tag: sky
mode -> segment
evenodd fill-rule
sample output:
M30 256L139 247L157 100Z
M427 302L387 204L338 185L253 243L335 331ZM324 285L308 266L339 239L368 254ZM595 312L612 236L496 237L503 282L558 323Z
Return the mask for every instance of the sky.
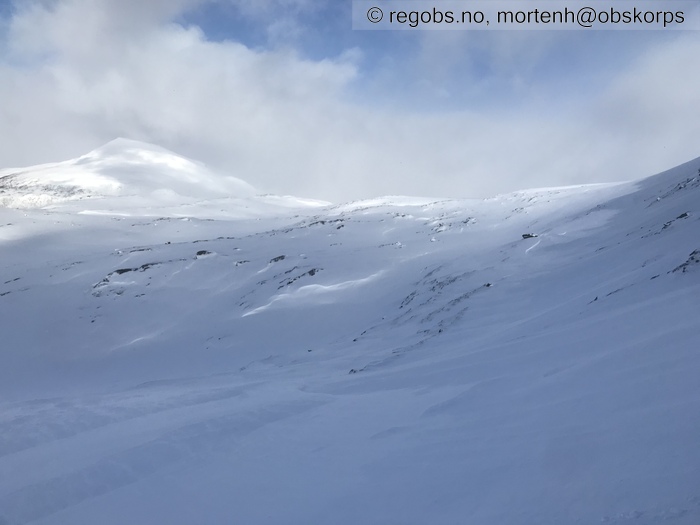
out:
M340 202L383 195L408 195L454 198L479 198L524 188L629 180L648 176L700 156L700 31L353 31L350 0L0 0L0 167L18 167L75 158L115 138L124 137L157 144L249 182L262 193L288 194Z

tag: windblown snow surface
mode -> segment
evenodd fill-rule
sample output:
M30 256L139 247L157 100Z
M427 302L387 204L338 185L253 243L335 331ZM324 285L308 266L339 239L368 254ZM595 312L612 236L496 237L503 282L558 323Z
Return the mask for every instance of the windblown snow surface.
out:
M524 191L485 200L444 200L391 197L336 206L288 197L258 196L248 184L212 173L205 166L156 147L120 139L75 161L0 172L0 493L0 525L246 524L429 525L700 524L700 159L640 182Z

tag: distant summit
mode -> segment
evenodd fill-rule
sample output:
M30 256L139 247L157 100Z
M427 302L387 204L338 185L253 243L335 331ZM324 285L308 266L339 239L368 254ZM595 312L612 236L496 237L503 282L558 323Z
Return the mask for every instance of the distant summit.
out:
M118 138L76 159L55 163L44 164L25 168L0 170L0 206L15 208L43 207L74 200L133 197L136 201L121 203L127 205L172 205L224 198L251 198L257 193L252 186L242 180L213 171L200 162L189 159L159 146L123 138Z

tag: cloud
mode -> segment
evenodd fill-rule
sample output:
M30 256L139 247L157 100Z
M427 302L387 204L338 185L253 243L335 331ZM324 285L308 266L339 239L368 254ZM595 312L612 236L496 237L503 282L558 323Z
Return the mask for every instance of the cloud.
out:
M185 9L201 4L204 0L150 0L146 2L139 0L57 0L49 1L27 0L15 3L16 9L10 28L10 36L11 50L20 56L49 54L74 59L92 57L110 57L103 54L110 49L109 45L116 39L124 41L141 36L151 30L154 25L167 21Z
M481 196L524 187L625 179L650 174L697 155L700 114L699 73L690 66L700 51L700 39L692 33L667 38L654 47L647 47L624 68L598 82L594 91L585 75L567 81L584 85L573 93L557 92L550 80L536 78L560 41L540 36L535 49L525 50L524 35L508 41L492 36L478 42L478 54L455 59L468 51L472 36L426 37L410 67L424 68L410 75L399 64L379 74L395 81L377 100L395 100L392 104L373 101L366 95L373 80L363 68L363 54L379 51L368 48L320 60L306 58L289 46L255 50L233 40L211 42L201 29L173 23L182 12L203 5L199 0L67 0L23 3L6 26L7 46L0 59L0 166L17 166L78 156L118 136L153 142L207 163L253 184L262 191L300 195L338 201L384 194L443 196ZM267 0L235 4L283 35L295 31L285 12L314 8L307 0ZM448 105L461 80L480 103ZM429 105L445 89L448 103L433 111ZM506 78L512 83L499 94L509 99L487 96ZM277 8L283 11L279 18L265 18ZM562 62L551 64L544 78L551 74ZM415 88L421 81L432 82L428 89ZM490 61L487 68L478 68L479 59ZM394 89L405 81L406 92Z
M692 66L700 55L700 37L694 33L687 33L680 38L672 40L636 60L634 64L615 78L601 98L598 108L597 122L607 138L614 143L621 137L635 137L635 143L631 152L636 156L637 169L660 170L669 167L680 158L700 155L700 88L700 70Z
M231 4L235 6L248 16L269 19L280 11L287 11L292 10L297 12L301 12L312 9L317 9L319 4L325 0L257 0L254 2L247 0L226 0Z

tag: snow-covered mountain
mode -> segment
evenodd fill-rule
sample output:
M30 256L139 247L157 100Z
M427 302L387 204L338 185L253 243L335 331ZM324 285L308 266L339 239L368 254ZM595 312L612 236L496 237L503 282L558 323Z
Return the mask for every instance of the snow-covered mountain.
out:
M237 178L214 172L202 164L151 144L120 138L76 159L26 168L0 170L0 206L22 209L55 207L61 203L64 211L113 214L117 212L144 215L163 214L170 215L195 214L201 216L214 211L230 217L273 213L276 207L321 206L329 203L285 197L258 196L252 186Z
M153 146L119 140L74 161L0 172L0 487L0 524L246 523L263 524L656 524L700 524L700 159L639 182L523 191L484 200L444 200L392 197L335 205L288 197L258 196L247 183L212 173L202 165Z

